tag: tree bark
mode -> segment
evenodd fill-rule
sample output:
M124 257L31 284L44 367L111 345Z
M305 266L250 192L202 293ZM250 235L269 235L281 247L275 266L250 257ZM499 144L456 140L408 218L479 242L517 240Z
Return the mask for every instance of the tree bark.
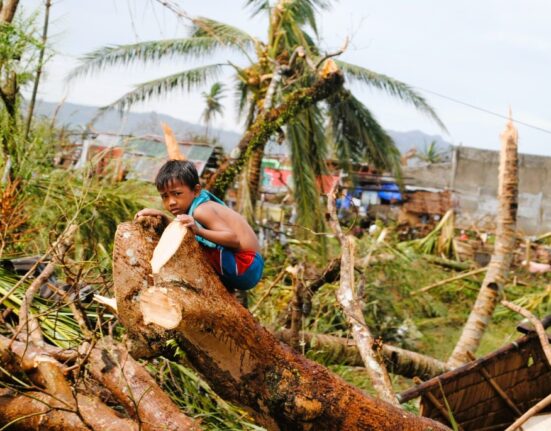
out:
M0 393L0 425L4 426L13 422L17 423L17 429L32 429L59 430L66 429L104 431L139 431L138 423L128 419L122 418L97 397L79 393L71 387L64 374L65 368L56 359L41 348L36 346L6 339L6 337L0 337L0 357L3 365L7 365L18 368L28 376L36 386L44 388L44 392L38 392L34 390L17 392L9 389Z
M280 343L245 310L226 289L208 263L193 235L186 234L178 251L153 279L149 262L159 238L161 227L158 220L146 216L135 223L119 224L115 239L113 273L119 320L126 328L136 356L156 356L167 350L167 341L172 340L186 352L186 359L204 376L215 391L225 398L243 406L252 412L260 423L272 430L388 430L443 430L448 429L439 423L412 415L388 403L369 397L331 373L325 368L295 353L288 347Z
M170 398L158 385L152 376L136 361L129 354L125 347L107 338L103 338L90 353L88 364L88 369L94 378L107 388L131 415L141 423L141 429L145 431L161 431L200 430L199 425L180 411Z
M424 380L428 380L449 370L446 364L436 359L422 354L386 344L382 344L381 349L382 357L389 372L409 378L418 377ZM299 336L304 342L305 351L315 350L323 360L331 363L352 366L363 366L364 362L356 345L353 341L345 338L330 335L307 332L300 332ZM291 346L291 330L283 329L274 333L279 340Z
M263 147L271 136L291 119L304 109L328 97L342 87L344 79L342 74L332 60L328 60L321 72L318 80L310 87L297 90L289 95L285 102L280 106L272 108L260 114L238 144L240 157L220 167L218 171L209 178L207 189L221 197L225 194L227 188L231 186L234 180L254 152L259 148Z
M518 132L510 120L501 136L501 142L498 191L499 206L494 250L487 271L477 298L466 324L448 362L453 369L466 363L470 360L467 352L475 353L478 348L501 295L509 270L516 238L515 237L518 197Z
M44 59L48 37L49 18L52 0L46 0L42 39L42 45L39 53L37 70L30 101L25 129L25 139L27 139L30 131L37 95L40 80L42 73L44 63Z
M15 15L16 10L20 0L8 0L0 3L0 23L11 23Z

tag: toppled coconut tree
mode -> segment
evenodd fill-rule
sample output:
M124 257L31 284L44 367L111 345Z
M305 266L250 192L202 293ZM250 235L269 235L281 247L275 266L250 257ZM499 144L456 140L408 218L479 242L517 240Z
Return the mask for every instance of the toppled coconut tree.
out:
M410 414L397 407L366 395L326 369L296 353L280 342L257 322L226 289L210 266L193 236L175 224L168 227L150 264L164 227L158 219L144 217L133 223L120 224L115 239L113 273L119 321L126 327L134 357L155 356L167 352L175 342L186 354L186 360L200 372L219 395L245 407L256 417L257 421L269 429L326 430L447 430L444 425ZM173 257L174 244L180 245ZM153 275L152 266L158 272Z

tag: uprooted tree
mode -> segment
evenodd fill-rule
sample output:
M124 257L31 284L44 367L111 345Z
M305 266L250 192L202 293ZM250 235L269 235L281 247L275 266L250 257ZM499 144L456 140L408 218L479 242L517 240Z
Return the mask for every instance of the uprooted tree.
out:
M159 271L153 275L150 262L164 227L158 219L145 217L134 223L122 223L118 228L115 240L113 274L119 320L127 330L132 354L136 357L151 357L169 353L174 343L186 353L186 361L202 374L216 392L223 397L247 408L259 423L270 429L338 429L405 430L448 429L441 424L408 413L392 405L366 395L330 372L324 367L301 356L279 341L253 318L226 289L208 263L193 236L180 229L169 228L164 236L172 235L168 244L181 244L172 257L174 249L157 251L163 262L152 265Z

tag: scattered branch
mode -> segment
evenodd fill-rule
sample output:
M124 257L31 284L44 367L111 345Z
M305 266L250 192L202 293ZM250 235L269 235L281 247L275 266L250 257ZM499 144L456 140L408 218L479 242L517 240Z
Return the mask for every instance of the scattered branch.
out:
M352 334L365 365L374 387L380 397L384 400L395 405L400 406L392 387L388 373L384 365L375 351L375 341L365 321L360 300L356 296L354 289L354 238L344 234L338 220L335 205L335 184L328 195L327 205L330 218L329 223L340 243L342 251L340 285L337 291L337 298L352 329Z
M550 347L549 339L542 322L529 311L522 307L506 300L502 300L501 303L504 306L528 319L533 326L538 336L544 353L550 366L551 366L551 345Z
M39 345L43 345L43 338L39 323L33 314L30 308L34 297L41 287L55 271L56 264L62 260L64 255L72 245L74 235L79 227L73 223L62 233L54 245L52 250L54 250L51 262L49 262L39 276L35 278L27 290L19 311L19 317L20 321L19 325L18 332L25 335L27 339L30 337L32 341Z
M551 404L551 394L550 394L540 401L528 410L510 426L504 431L515 431L521 429L520 427L530 418L544 409Z

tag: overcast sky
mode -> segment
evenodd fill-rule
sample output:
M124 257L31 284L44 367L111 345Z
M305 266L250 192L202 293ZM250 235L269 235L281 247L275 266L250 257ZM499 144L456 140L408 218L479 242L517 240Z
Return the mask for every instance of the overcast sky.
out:
M322 13L319 19L321 44L328 51L340 47L347 36L352 40L342 59L394 77L416 87L435 109L450 131L447 135L413 108L376 91L357 86L352 88L386 128L399 131L416 130L442 135L454 144L497 149L504 120L434 95L427 90L505 115L510 104L516 119L549 131L539 131L519 124L520 151L551 156L551 0L469 0L455 1L429 0L335 0L333 10ZM112 102L138 83L201 64L176 60L154 66L114 69L67 86L64 79L83 54L102 46L165 38L184 37L186 33L185 23L153 0L54 0L50 33L56 54L48 64L46 76L40 88L40 98L50 101L59 101L65 97L68 102L101 106ZM266 20L264 16L252 19L248 10L243 9L244 0L179 0L179 5L191 15L210 17L239 27L260 38L265 36ZM162 112L187 121L198 122L203 106L199 91L193 94L176 94L171 98L136 106L135 110ZM231 130L243 130L236 117L230 92L226 99L226 114L214 125ZM41 8L44 0L20 0L27 13ZM233 56L232 60L244 65L246 60ZM208 60L224 61L227 56Z

